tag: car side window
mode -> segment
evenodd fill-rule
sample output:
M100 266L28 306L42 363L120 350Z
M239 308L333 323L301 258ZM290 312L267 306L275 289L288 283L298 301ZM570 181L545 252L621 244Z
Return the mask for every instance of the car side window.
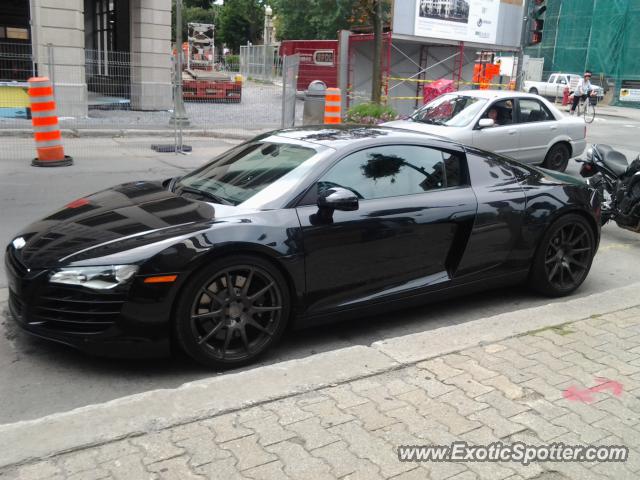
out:
M555 119L547 107L537 100L533 99L521 99L518 101L519 107L519 123L528 123L548 121L555 120Z
M394 145L369 148L346 156L330 169L318 182L318 194L324 189L338 186L351 190L360 198L364 200L417 194L444 188L461 186L467 183L463 154L458 152L450 152L428 147L405 145Z
M503 126L513 124L513 100L509 99L495 102L486 110L482 118L493 119L495 123L495 126Z
M555 83L557 78L558 78L557 75L553 75L549 78L548 83Z
M562 76L558 76L557 81L558 84L566 84L567 82L566 77Z

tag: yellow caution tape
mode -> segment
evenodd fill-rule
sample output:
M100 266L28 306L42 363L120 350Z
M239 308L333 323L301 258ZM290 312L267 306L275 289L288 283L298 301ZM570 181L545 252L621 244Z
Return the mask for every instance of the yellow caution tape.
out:
M404 82L427 83L433 83L439 80L432 80L411 78L393 77L386 77L390 80L394 80ZM500 86L509 87L510 84L493 83L471 82L461 81L459 82L455 82L456 84L478 86Z

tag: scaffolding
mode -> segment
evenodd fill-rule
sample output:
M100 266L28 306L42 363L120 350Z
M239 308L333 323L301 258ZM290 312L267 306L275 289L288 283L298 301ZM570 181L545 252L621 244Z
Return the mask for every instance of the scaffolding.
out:
M605 90L611 89L613 93L612 104L618 105L640 107L640 102L620 102L620 90L630 84L640 84L640 44L637 40L637 33L640 29L640 0L548 0L547 5L543 40L541 44L527 49L526 53L532 57L541 57L545 59L545 74L556 72L581 73L588 69L593 72L595 79L601 81Z

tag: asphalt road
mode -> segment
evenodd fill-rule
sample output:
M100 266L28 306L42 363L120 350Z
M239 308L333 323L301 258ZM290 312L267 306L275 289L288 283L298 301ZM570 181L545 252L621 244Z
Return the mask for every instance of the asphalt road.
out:
M0 424L38 417L153 389L171 388L212 374L184 357L138 361L95 358L58 345L30 338L19 332L3 317L0 330ZM137 145L128 150L126 145L115 148L111 140L93 140L97 158L68 169L39 170L19 164L3 162L0 167L0 243L5 244L20 227L76 197L123 181L141 178L166 178L198 164L229 145L216 141L194 141L195 155L187 157L169 155L162 157L148 152ZM496 314L549 303L549 299L540 297L520 286L466 297L458 301L434 304L379 317L370 317L342 324L288 334L280 345L264 359L263 363L273 363L307 356L356 344L369 344L375 341L468 321ZM640 236L608 225L603 231L602 243L589 277L576 296L583 296L612 289L638 280L637 266L640 255ZM620 119L598 119L589 129L589 141L610 144L631 153L639 149L640 124ZM577 166L573 161L568 172L577 174Z

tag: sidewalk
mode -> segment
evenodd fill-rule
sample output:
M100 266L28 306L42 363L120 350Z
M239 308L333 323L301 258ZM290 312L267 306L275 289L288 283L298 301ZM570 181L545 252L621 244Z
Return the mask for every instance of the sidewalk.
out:
M0 478L5 479L249 479L453 479L457 480L486 479L636 479L640 474L640 283L603 294L511 313L432 331L322 354L303 359L183 385L180 389L155 391L33 421L0 426ZM472 445L523 442L529 444L625 445L631 449L627 463L534 463L525 467L518 463L407 463L398 461L396 448L401 445L449 444L460 439ZM592 388L592 398L562 392L578 392L603 383L602 377L622 386L622 392Z
M634 122L640 122L640 109L635 108L611 106L599 103L596 108L596 117L606 117L624 119ZM563 112L569 112L570 106L564 106L557 104L556 106Z

